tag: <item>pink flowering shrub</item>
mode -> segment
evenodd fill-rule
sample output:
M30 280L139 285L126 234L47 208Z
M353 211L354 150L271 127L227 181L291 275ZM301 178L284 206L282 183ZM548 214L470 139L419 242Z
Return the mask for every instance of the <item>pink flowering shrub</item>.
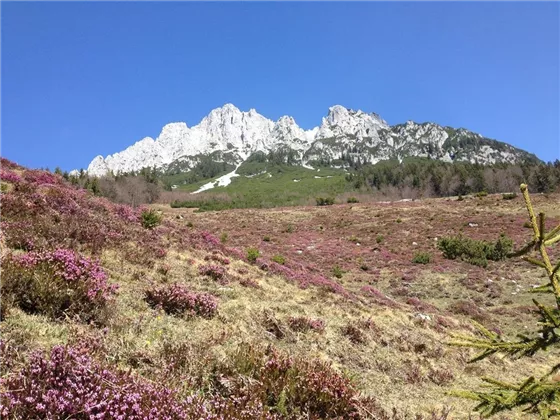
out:
M50 250L64 248L96 254L107 248L125 248L124 257L140 264L149 259L164 258L166 253L164 246L162 233L142 228L140 217L142 209L135 209L125 205L115 204L104 198L96 196L67 182L60 176L37 170L29 170L17 167L22 170L21 178L11 190L1 195L2 218L2 230L7 246L14 249L32 250ZM2 168L0 176L13 179L18 175L9 171L11 165L7 163ZM134 252L129 249L130 244L140 244L143 252ZM182 231L168 235L175 241L179 241ZM187 238L187 245L193 242Z
M399 307L399 303L396 301L388 297L377 289L369 285L364 285L360 290L363 294L371 299L375 303L379 305L394 308Z
M325 328L325 324L323 320L319 319L313 319L306 317L290 317L288 320L288 324L290 328L294 331L301 332L306 332L311 330L319 332L323 332Z
M3 181L14 183L19 182L21 181L21 177L16 173L2 168L0 172L0 179Z
M100 317L106 310L116 290L116 286L107 283L107 276L98 262L83 257L74 251L66 249L59 249L55 251L33 252L20 255L8 255L2 261L2 298L25 311L31 313L39 313L57 319L67 316L74 316L84 321L89 321Z
M158 384L151 383L124 372L108 370L94 361L87 355L72 347L55 346L48 357L40 353L32 354L28 363L16 374L3 377L0 381L1 385L0 413L3 418L28 418L55 419L72 418L95 419L107 418L116 419L178 419L191 417L188 402L178 400L176 392ZM11 356L5 350L2 358Z
M217 312L218 303L215 297L206 293L196 293L179 284L174 284L158 287L154 287L145 291L145 299L148 304L154 308L161 307L167 314L174 315L197 315L206 318L213 318Z
M179 391L126 372L99 363L90 356L86 348L55 346L47 357L41 352L34 352L23 367L0 379L0 417L5 418L45 419L50 420L70 418L74 419L167 420L201 419L212 420L235 419L256 419L271 420L285 418L272 410L262 398L263 394L254 394L240 387L235 394L227 397L219 393L204 395L182 395ZM17 352L0 342L3 369L10 367L3 361L15 359ZM274 366L269 366L268 371L275 372Z
M207 264L199 266L198 270L200 275L207 276L218 282L223 282L226 280L227 268L219 265L211 264Z
M270 347L265 350L248 345L242 345L228 365L219 367L220 375L216 377L214 387L218 389L224 397L238 398L242 395L249 395L276 411L284 418L339 418L344 419L359 418L361 402L358 394L349 379L339 374L327 363L315 360L292 358L279 352L274 348Z
M333 280L328 279L320 274L315 274L302 265L298 267L279 264L273 261L266 264L266 271L280 275L294 282L301 288L306 288L310 286L314 286L325 289L331 292L350 298L351 294L339 283Z
M252 288L260 288L260 286L258 282L252 279L248 278L242 278L238 279L238 281L241 286Z
M198 246L200 248L208 250L216 249L220 249L224 246L219 239L219 238L212 234L206 231L197 232L191 235L191 239L194 245Z
M204 259L206 261L214 261L224 265L228 265L230 264L230 260L216 251L212 252L214 253L205 256Z
M57 184L63 182L61 177L42 170L26 170L24 173L24 179L30 183L39 185L44 184Z
M12 169L16 169L20 168L19 165L3 157L0 157L0 167L5 168Z
M125 221L132 223L136 223L140 221L140 213L138 209L135 209L127 205L122 205L116 204L114 207L116 214Z

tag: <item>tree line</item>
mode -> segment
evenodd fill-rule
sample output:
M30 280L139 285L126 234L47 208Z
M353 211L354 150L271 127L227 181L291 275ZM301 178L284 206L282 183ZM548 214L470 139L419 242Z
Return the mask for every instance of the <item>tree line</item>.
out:
M346 176L346 180L356 189L369 189L375 192L397 192L426 197L463 195L485 191L489 193L511 192L517 190L518 186L523 183L528 184L532 191L542 193L554 192L560 190L560 161L545 163L502 164L486 165L464 162L451 163L435 160L419 158L410 158L402 161L392 160L380 162L374 165L361 166Z

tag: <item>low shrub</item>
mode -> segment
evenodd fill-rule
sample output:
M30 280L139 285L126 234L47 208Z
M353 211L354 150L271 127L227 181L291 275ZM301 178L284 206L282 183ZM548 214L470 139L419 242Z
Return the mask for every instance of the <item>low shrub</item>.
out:
M319 319L313 319L306 317L290 317L288 320L288 325L293 331L300 332L306 332L311 330L315 331L320 332L324 331L325 327L324 321Z
M316 200L316 205L319 206L324 206L333 205L335 201L335 199L331 197L317 197Z
M213 318L217 312L218 303L215 297L206 293L194 293L184 286L177 284L158 287L154 287L145 291L145 299L148 304L155 308L162 308L167 314L174 315L187 315L191 316L196 315L206 318Z
M414 255L414 256L412 260L413 263L418 264L428 264L431 260L431 255L428 253L423 252L419 252Z
M6 319L10 312L10 309L5 300L2 302L0 302L0 321L4 321Z
M107 284L107 276L99 263L84 257L72 250L59 249L55 251L34 252L18 255L9 255L2 260L2 281L1 288L3 301L19 307L26 312L42 314L54 319L60 319L68 316L77 318L82 321L101 320L118 286Z
M512 200L516 198L517 198L517 193L506 193L502 194L502 199L505 200Z
M487 260L499 261L505 259L508 254L513 250L513 240L502 234L495 243L479 240L475 240L459 235L460 236L442 238L438 242L438 248L442 251L445 258L450 259L455 259L459 258L476 265L485 267L487 264Z
M359 418L361 402L357 391L350 380L337 372L327 363L316 360L293 358L281 353L272 346L265 349L245 344L238 348L237 352L231 355L226 364L217 368L219 381L215 387L221 389L223 397L234 397L238 398L242 395L250 395L270 410L271 414L277 415L281 418L309 418L316 419L337 418L344 419Z
M252 247L247 249L247 260L252 263L255 263L259 257L260 255L260 251L256 248Z
M481 198L489 195L488 194L486 191L481 191L477 193L476 192L475 196Z
M380 234L379 233L376 237L376 243L381 244L384 240L384 236Z
M199 266L198 270L200 275L211 277L214 281L223 281L227 273L227 268L219 265L211 264L207 264Z
M141 222L143 227L147 229L152 229L156 227L160 224L162 220L162 216L156 211L153 209L145 209L141 214Z
M219 263L224 265L228 265L230 264L230 260L216 251L212 252L214 253L205 256L204 259L206 261L215 261Z
M337 265L335 265L332 270L332 272L333 276L339 279L343 277L344 271Z
M294 226L291 224L290 224L282 231L285 233L293 233L294 231Z
M359 203L359 200L355 197L350 197L347 199L347 203Z
M220 242L224 244L227 242L228 238L228 233L225 232L221 234L220 238Z
M2 397L0 405L0 415L4 418L32 418L53 419L76 418L128 418L133 419L154 418L190 418L194 409L185 402L179 402L174 391L154 383L150 383L123 371L112 371L97 363L77 348L56 346L47 357L40 353L33 353L29 361L19 372L2 378ZM11 356L3 353L2 357Z
M272 261L273 261L279 264L284 265L286 261L285 257L281 255L276 255L272 257Z
M341 333L349 339L352 343L357 344L364 344L368 341L366 336L362 329L356 326L351 324L347 324L341 328Z
M465 315L482 324L489 320L489 315L481 310L475 303L471 301L460 300L451 304L448 308L452 313L457 314Z
M3 168L0 171L0 179L7 182L14 183L19 182L21 181L21 177L16 173L11 171L8 171Z
M434 383L440 386L447 385L454 381L455 377L451 369L444 368L442 369L430 369L427 375L428 379Z

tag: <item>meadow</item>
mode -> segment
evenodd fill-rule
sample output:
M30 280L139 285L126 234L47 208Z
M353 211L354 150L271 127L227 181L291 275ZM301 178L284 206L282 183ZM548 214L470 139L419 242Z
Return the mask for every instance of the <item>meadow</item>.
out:
M464 259L446 259L439 245L442 238L461 236L494 244L505 233L517 249L531 236L522 199L499 194L406 201L305 206L196 212L194 208L174 208L160 204L137 208L115 204L69 184L61 176L24 168L2 159L2 229L1 414L3 418L287 418L460 419L476 418L473 402L447 394L453 389L478 389L482 375L515 381L531 375L544 374L558 357L557 350L514 362L497 354L475 364L468 363L475 350L449 345L455 333L476 334L473 319L503 336L512 336L535 321L530 289L544 281L540 270L518 259L489 261L476 265ZM534 206L548 215L547 227L560 223L559 194L534 194ZM495 418L531 418L530 413L512 412ZM550 253L556 260L560 255L557 245ZM241 181L238 194L249 194ZM284 174L287 184L295 174Z

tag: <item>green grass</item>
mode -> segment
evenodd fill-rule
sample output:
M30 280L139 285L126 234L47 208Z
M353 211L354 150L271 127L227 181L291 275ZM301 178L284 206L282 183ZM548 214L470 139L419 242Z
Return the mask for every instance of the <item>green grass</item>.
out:
M194 196L186 202L175 203L174 207L198 207L200 211L217 210L232 208L265 208L281 206L289 206L313 204L315 196L321 195L334 197L351 189L345 179L345 172L339 169L321 168L319 172L301 167L282 165L273 165L257 162L250 162L237 169L240 176L234 177L229 185L224 187L218 187L205 191L205 200L199 200ZM179 186L180 191L193 192L211 180L206 180L198 183ZM322 178L314 178L318 175Z

